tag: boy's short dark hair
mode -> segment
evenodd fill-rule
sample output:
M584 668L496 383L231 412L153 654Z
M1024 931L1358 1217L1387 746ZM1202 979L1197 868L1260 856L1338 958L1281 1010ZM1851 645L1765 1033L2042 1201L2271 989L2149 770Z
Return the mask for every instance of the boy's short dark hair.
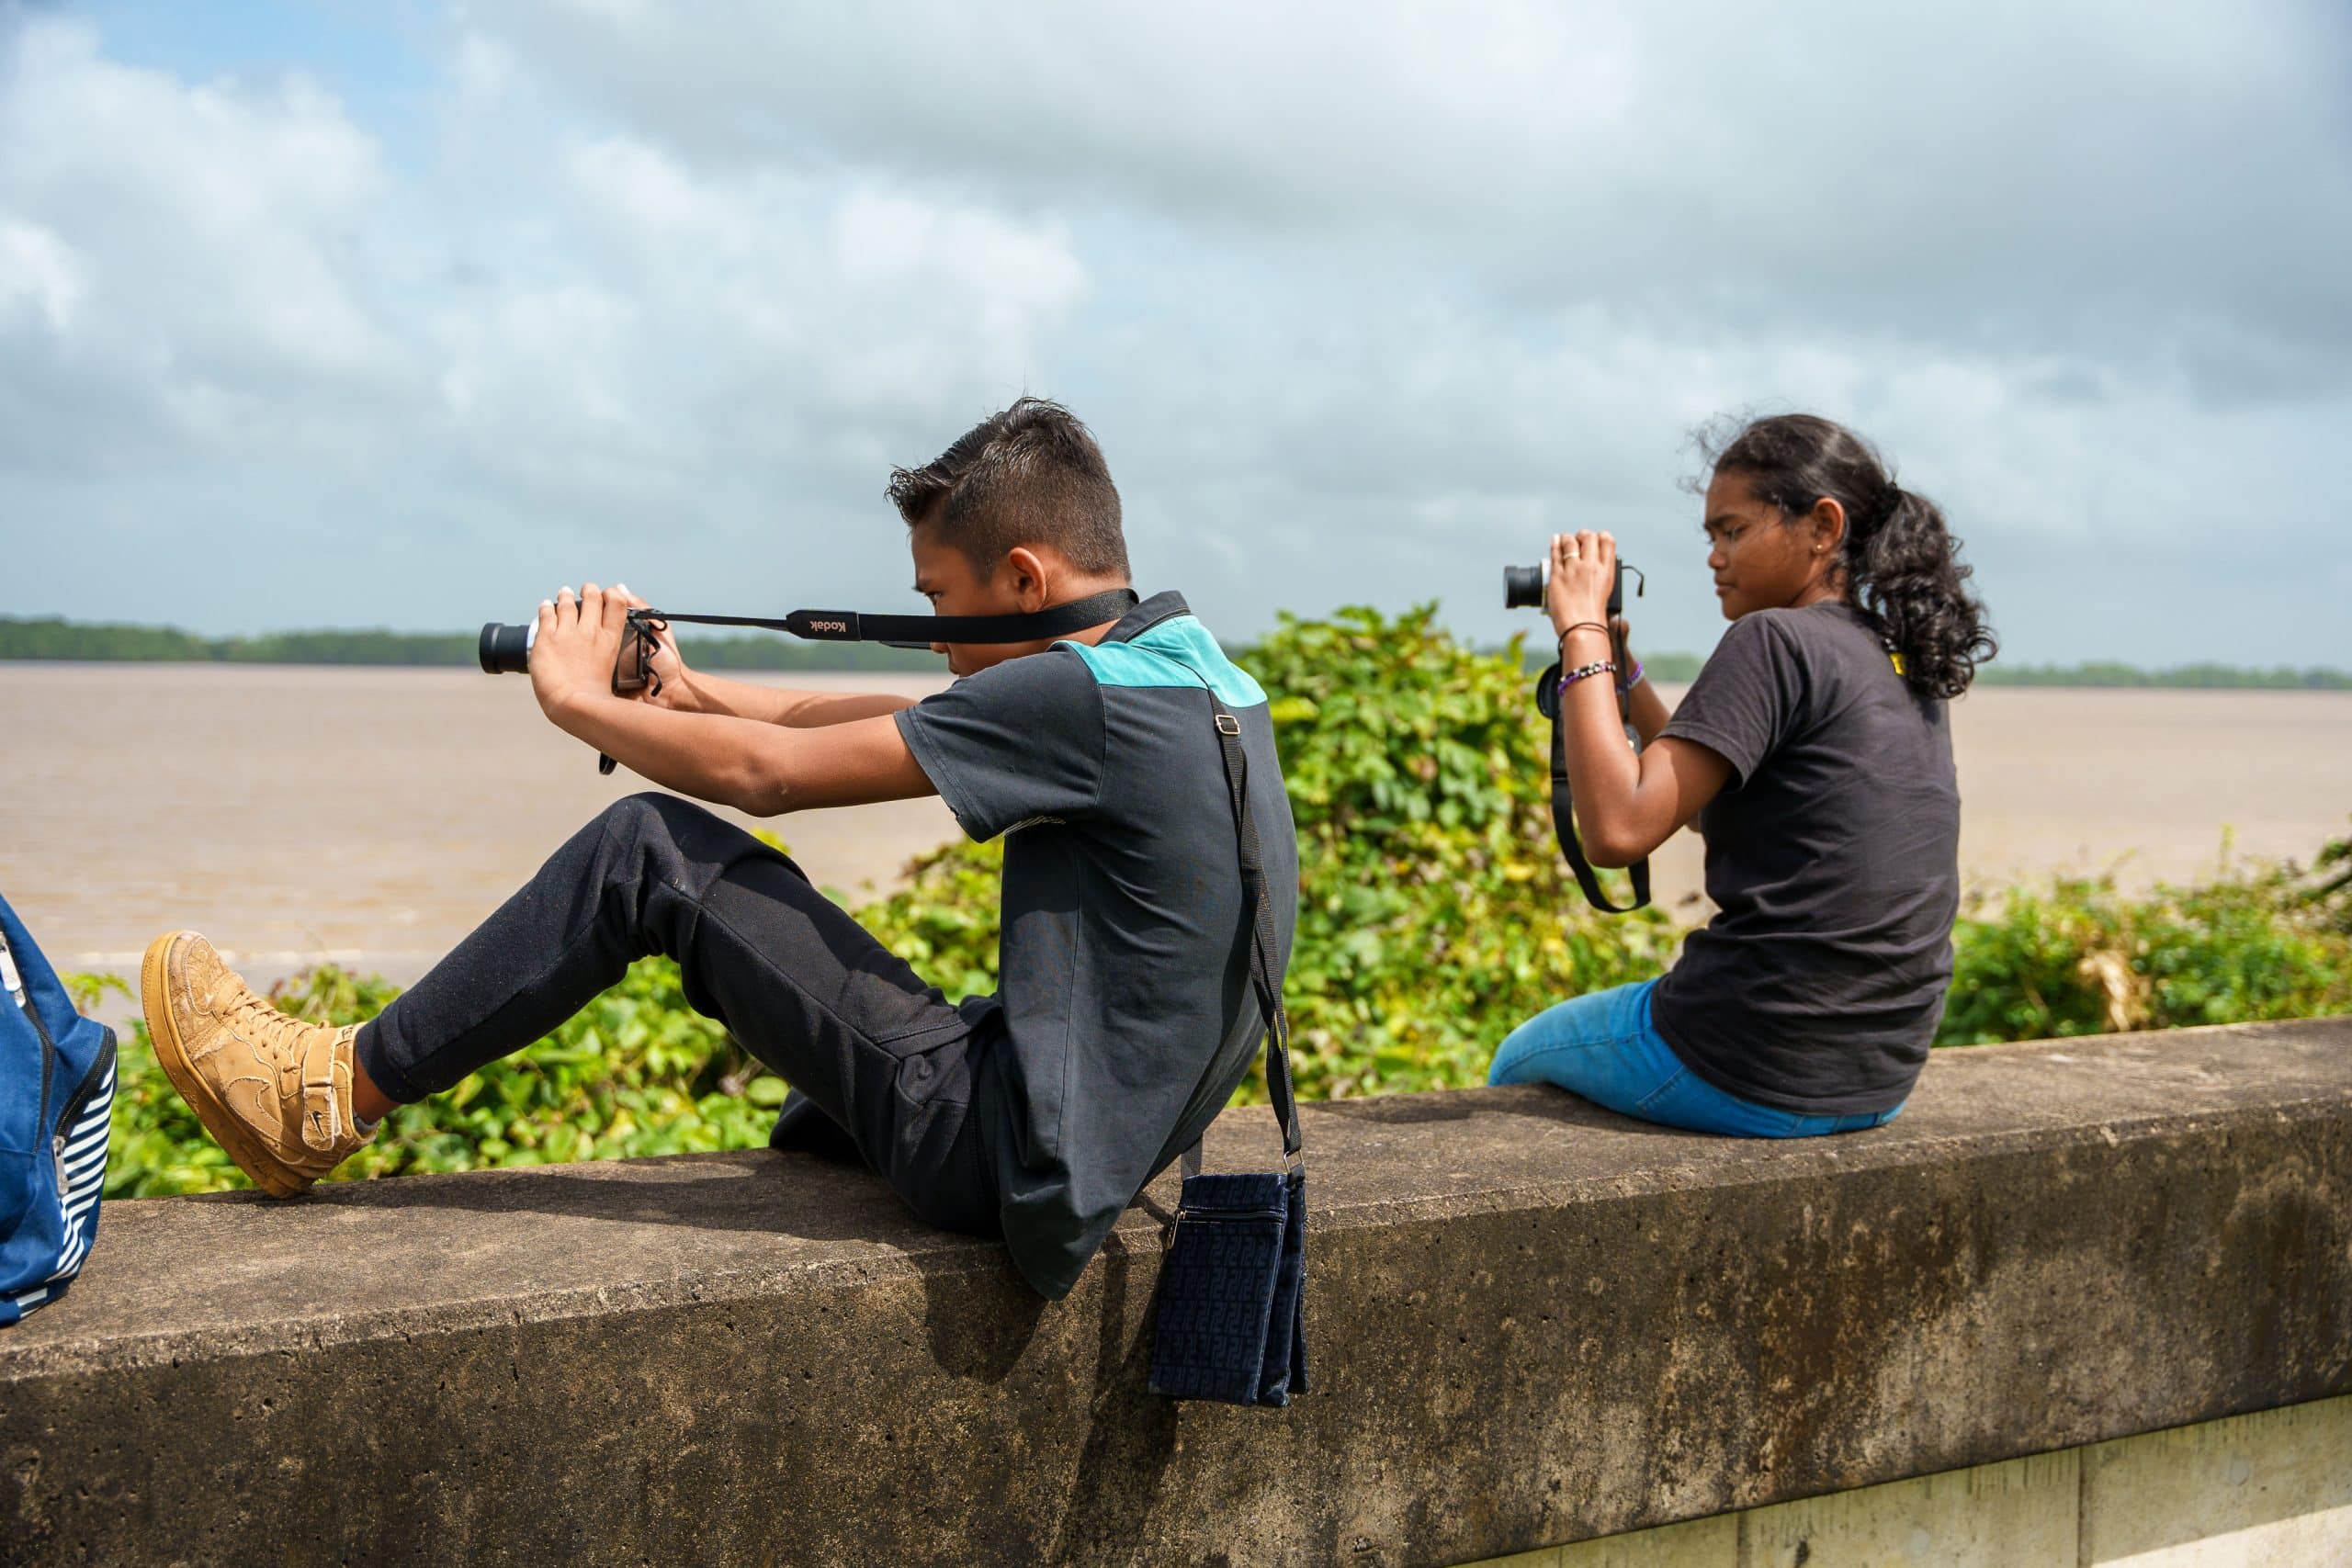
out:
M967 555L985 581L1011 549L1023 545L1050 544L1082 573L1130 578L1119 496L1099 446L1086 426L1069 410L1048 400L1025 397L982 421L923 468L893 469L887 494L909 526L929 522Z

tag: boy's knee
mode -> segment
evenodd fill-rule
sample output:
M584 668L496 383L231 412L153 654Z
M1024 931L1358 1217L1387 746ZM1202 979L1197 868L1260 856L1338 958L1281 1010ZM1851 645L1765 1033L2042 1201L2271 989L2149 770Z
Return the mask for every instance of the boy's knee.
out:
M601 813L593 829L601 832L609 852L617 852L625 859L650 859L673 864L690 881L697 880L684 870L697 865L715 870L752 859L776 859L797 874L798 868L742 829L694 801L650 790L616 800Z
M628 795L612 803L600 814L597 822L611 837L639 840L652 835L675 839L695 818L717 821L713 815L691 801L659 792L648 791Z
M616 800L601 811L582 837L599 845L598 858L615 865L634 862L645 856L674 855L683 852L696 834L693 818L699 815L716 827L725 825L688 801L657 792L643 792Z

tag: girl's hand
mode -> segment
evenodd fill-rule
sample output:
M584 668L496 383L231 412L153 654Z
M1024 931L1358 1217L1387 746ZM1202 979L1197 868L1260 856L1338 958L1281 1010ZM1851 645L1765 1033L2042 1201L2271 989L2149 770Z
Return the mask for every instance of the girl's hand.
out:
M528 666L533 690L545 714L561 728L568 715L598 696L609 694L627 607L618 595L605 593L589 582L575 600L571 588L564 587L553 601L542 601Z
M654 678L634 695L636 700L676 711L698 711L690 671L684 662L673 632L665 624L657 627L649 624L642 629L655 648L650 665ZM613 592L629 611L650 608L646 601L631 592L625 585L617 585Z
M1609 619L1608 604L1616 582L1616 546L1611 534L1584 531L1554 536L1546 591L1546 609L1556 634L1565 635L1568 628L1581 622L1606 623Z

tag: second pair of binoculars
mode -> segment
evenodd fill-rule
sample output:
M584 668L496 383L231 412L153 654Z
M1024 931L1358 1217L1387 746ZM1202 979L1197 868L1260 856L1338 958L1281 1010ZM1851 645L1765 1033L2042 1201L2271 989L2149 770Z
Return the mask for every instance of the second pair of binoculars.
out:
M1543 608L1546 584L1546 568L1542 565L1524 567L1508 567L1504 568L1506 609ZM1631 572L1634 580L1634 596L1643 595L1645 581L1641 571L1620 559L1607 607L1609 615L1612 620L1622 614L1626 575Z

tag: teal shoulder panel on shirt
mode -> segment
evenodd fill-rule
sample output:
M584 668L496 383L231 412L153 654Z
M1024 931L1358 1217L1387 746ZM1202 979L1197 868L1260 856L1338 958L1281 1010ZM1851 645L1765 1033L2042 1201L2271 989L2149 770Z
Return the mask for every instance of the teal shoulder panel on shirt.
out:
M1138 688L1196 686L1205 682L1220 701L1234 708L1264 705L1267 694L1250 674L1231 662L1203 624L1194 615L1178 615L1154 625L1132 640L1089 645L1074 642L1057 643L1079 654L1101 685Z

